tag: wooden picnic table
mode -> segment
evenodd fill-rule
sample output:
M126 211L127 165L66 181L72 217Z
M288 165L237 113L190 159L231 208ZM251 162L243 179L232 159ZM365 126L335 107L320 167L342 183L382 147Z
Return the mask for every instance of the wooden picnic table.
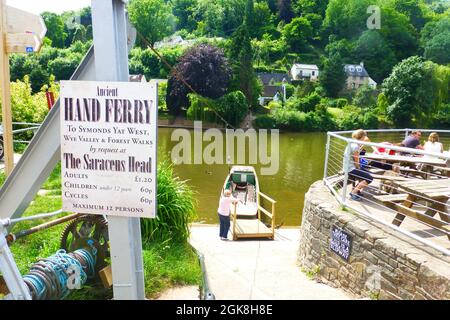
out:
M450 241L450 218L447 209L447 203L450 197L450 179L423 180L419 179L410 179L406 181L392 181L391 184L399 189L401 189L407 193L406 199L401 203L394 203L394 209L398 212L392 223L397 226L400 226L406 216L410 217L423 222L429 225L437 228L446 233ZM423 214L412 207L421 200L429 202L428 208ZM437 212L441 220L434 218Z
M411 156L391 155L387 155L371 153L365 153L367 154L360 156L371 160L381 161L385 161L391 163L405 163L403 162L410 163L423 164L435 166L440 166L445 167L447 162L443 159L435 158L421 157Z

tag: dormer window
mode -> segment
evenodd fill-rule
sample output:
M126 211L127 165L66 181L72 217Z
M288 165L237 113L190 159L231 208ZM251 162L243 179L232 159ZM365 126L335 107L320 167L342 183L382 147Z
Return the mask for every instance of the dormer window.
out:
M349 68L350 72L354 72L355 70L354 66L350 66Z
M359 67L356 67L357 72L361 73L362 71L362 67L358 66Z

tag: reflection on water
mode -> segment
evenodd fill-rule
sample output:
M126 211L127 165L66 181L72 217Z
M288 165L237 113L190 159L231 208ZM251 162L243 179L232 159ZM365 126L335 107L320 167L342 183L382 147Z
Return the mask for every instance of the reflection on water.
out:
M326 133L280 133L279 147L280 153L279 172L274 176L259 176L260 166L254 165L258 174L261 191L276 200L276 224L299 225L301 221L301 215L303 208L304 196L312 183L323 178L326 137ZM176 174L188 182L197 193L197 204L199 220L208 223L217 223L217 209L220 192L229 169L228 165L192 165L178 165L174 166ZM159 128L158 155L159 159L170 159L170 152L177 142L171 142L171 134L173 129ZM395 143L403 141L404 133L398 132L391 133L369 133L370 139L374 142L381 142L386 141ZM450 136L442 134L441 139L446 151L450 145ZM338 169L342 164L342 159L330 159ZM422 143L427 139L428 133L421 138ZM344 141L338 141L339 146L345 147ZM246 152L248 162L248 148ZM204 142L204 146L209 144ZM333 148L338 148L336 144Z
M322 178L323 174L326 134L322 133L281 133L279 142L280 154L278 174L271 176L260 175L260 165L254 165L258 174L261 191L268 195L277 201L276 208L276 224L282 223L286 225L299 225L301 221L301 214L303 207L304 195L312 183ZM174 165L175 172L184 180L188 180L189 185L196 191L199 220L208 223L217 223L217 209L220 192L229 169L228 164L220 165L193 164L187 165ZM172 148L178 142L171 142L171 134L174 129L160 128L158 132L158 160L169 159ZM246 152L248 162L248 148Z

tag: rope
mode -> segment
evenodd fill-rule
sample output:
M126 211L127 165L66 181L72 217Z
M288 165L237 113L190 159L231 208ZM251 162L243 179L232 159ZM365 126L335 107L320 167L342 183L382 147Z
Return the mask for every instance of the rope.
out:
M72 253L67 254L65 250L59 250L53 255L48 258L40 260L31 267L30 273L24 276L24 281L28 287L33 300L63 300L71 291L68 284L68 280L72 278L74 274L73 272L74 268L79 271L79 284L84 285L89 278L95 277L95 267L97 254L96 249L92 246L92 252L85 249L79 249Z

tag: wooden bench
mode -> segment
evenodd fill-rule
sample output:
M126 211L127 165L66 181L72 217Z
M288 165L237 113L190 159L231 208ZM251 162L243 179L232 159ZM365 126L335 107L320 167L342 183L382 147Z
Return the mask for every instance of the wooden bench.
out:
M396 210L396 204L404 202L407 198L409 194L390 194L388 195L374 196L374 200L375 199L380 202L387 207L391 209Z

